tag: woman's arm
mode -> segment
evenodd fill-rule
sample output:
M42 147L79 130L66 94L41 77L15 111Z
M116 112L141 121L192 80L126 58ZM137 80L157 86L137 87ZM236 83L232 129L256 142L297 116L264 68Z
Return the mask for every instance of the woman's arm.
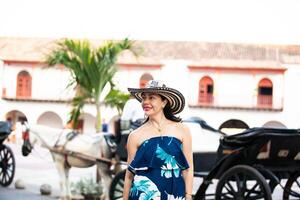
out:
M133 131L129 136L127 142L127 147L128 155L127 164L129 165L132 161L136 152L137 148L135 139ZM124 185L123 196L123 200L128 200L129 196L129 192L130 192L131 185L134 175L127 169L126 171Z
M130 192L131 185L133 178L134 175L127 169L126 171L124 185L123 196L123 200L128 200L129 196L129 192Z
M192 199L193 183L194 170L193 167L193 160L192 143L192 139L191 134L188 127L184 126L183 129L184 129L183 142L183 152L188 162L189 166L190 167L182 172L185 183L185 190L186 196L185 194L185 199L188 200Z

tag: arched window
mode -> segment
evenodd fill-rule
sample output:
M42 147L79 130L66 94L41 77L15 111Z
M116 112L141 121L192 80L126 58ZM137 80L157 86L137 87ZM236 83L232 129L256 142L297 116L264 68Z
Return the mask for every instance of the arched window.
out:
M16 97L22 97L20 98L27 97L31 97L32 78L31 78L30 74L26 71L22 71L18 74L17 78L17 82Z
M273 91L273 85L270 79L265 78L261 80L260 81L258 85L258 89L257 104L259 107L272 107Z
M57 128L63 128L63 122L59 115L51 111L46 111L48 112L45 112L38 117L37 124L45 125L50 127Z
M237 119L230 119L221 124L221 126L219 128L220 131L226 134L230 134L228 135L239 133L247 129L249 129L249 127L244 121Z
M201 104L213 104L213 99L214 101L213 95L214 85L213 81L210 77L206 76L202 78L201 79L199 83L199 91L198 102Z
M262 126L262 127L271 128L283 128L283 129L287 128L284 124L278 121L269 121Z
M148 82L148 81L153 80L153 79L152 75L148 73L145 73L141 76L140 81L140 88L144 88Z

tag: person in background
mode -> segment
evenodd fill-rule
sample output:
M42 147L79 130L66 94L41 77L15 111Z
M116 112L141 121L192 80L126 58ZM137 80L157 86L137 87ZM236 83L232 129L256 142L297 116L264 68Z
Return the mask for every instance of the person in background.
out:
M141 103L144 113L147 117L143 125L130 133L127 141L128 159L128 167L125 177L123 197L124 200L154 199L163 200L189 200L192 198L193 178L193 166L192 143L191 133L187 127L181 123L181 119L175 115L179 113L184 109L185 101L184 97L178 90L167 87L159 81L152 80L147 84L146 88L139 89L135 88L128 88L129 92Z
M102 122L102 132L107 133L108 131L108 122L107 124L105 119L103 119Z
M134 98L135 97L130 97L130 98L126 103L123 109L123 111L121 117L121 130L129 130L131 127L131 125L137 126L141 124L139 122L144 120L144 113L139 101ZM136 124L138 125L135 125Z

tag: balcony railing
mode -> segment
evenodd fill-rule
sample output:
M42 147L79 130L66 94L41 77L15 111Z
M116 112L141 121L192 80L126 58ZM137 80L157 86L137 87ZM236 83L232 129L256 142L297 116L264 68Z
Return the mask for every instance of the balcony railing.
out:
M272 108L273 104L273 96L271 95L258 95L257 100L257 107L266 108Z
M213 94L203 94L199 95L198 101L200 105L213 105L214 103L214 98Z
M245 95L231 94L227 93L229 94L223 94L218 96L208 95L199 95L197 101L194 101L194 104L191 100L189 106L192 107L215 108L216 109L230 109L253 110L261 110L278 111L282 111L283 107L283 97L276 97L269 95L261 95L255 96Z

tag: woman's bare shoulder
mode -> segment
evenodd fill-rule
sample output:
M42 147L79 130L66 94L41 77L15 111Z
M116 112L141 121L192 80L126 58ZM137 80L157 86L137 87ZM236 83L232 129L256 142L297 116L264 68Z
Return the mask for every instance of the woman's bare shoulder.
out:
M191 134L190 131L189 127L181 122L177 122L176 125L179 131L180 132L181 132L183 138L186 137L190 137Z
M132 131L129 135L128 141L130 139L131 142L138 140L142 132L144 132L146 127L144 123L143 125L136 129Z
M182 131L186 132L190 130L189 129L188 126L181 122L174 122L175 126Z

